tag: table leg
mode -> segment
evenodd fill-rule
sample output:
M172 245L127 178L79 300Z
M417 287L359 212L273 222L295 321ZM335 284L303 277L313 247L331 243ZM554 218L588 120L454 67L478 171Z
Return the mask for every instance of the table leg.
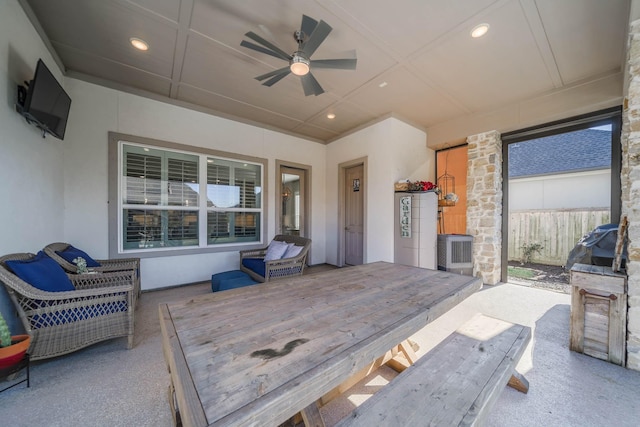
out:
M378 368L392 359L394 355L393 351L388 351L385 355L377 359L368 366L345 381L339 386L335 388L323 396L320 400L321 406L325 405L335 398L342 394L347 390Z
M409 340L405 340L392 350L392 354L393 356L390 360L386 361L386 365L393 369L397 372L400 373L410 366L416 362L418 358L412 345Z
M404 355L408 362L412 365L416 362L418 358L413 348L408 340L406 340L401 343L400 343L399 347L401 351Z
M318 402L316 401L304 409L300 412L304 422L305 427L325 427L325 425L320 414L319 409Z

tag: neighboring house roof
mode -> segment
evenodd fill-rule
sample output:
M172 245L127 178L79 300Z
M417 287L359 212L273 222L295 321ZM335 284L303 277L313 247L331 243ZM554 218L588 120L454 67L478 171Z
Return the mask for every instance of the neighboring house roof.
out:
M603 130L586 129L578 131L566 133L510 144L508 157L509 177L514 178L530 176L603 169L611 168L611 131Z

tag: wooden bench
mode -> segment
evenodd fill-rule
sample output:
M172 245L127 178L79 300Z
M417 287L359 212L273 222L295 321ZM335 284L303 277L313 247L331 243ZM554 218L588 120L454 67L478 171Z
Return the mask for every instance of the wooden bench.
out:
M531 329L478 314L460 329L452 334L399 375L337 424L340 427L353 426L447 425L481 425L506 384L526 393L528 386L526 379L516 372L515 368L531 337Z

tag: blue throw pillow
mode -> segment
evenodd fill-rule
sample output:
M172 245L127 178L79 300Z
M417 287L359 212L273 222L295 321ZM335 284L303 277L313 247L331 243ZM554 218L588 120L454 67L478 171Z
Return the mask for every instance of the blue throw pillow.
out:
M88 268L93 267L99 267L100 264L83 251L74 247L70 245L63 251L57 251L55 252L68 262L75 265L73 260L79 257L81 257L85 259Z
M42 251L40 251L32 260L18 261L20 260L6 261L7 266L22 280L39 289L50 292L71 291L76 290L61 266Z

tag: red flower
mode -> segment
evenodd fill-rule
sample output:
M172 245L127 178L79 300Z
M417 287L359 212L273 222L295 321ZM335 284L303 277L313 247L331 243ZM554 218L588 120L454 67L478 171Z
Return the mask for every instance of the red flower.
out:
M436 184L435 186L432 182L426 181L417 181L413 183L411 187L412 187L414 191L428 191L436 189Z

